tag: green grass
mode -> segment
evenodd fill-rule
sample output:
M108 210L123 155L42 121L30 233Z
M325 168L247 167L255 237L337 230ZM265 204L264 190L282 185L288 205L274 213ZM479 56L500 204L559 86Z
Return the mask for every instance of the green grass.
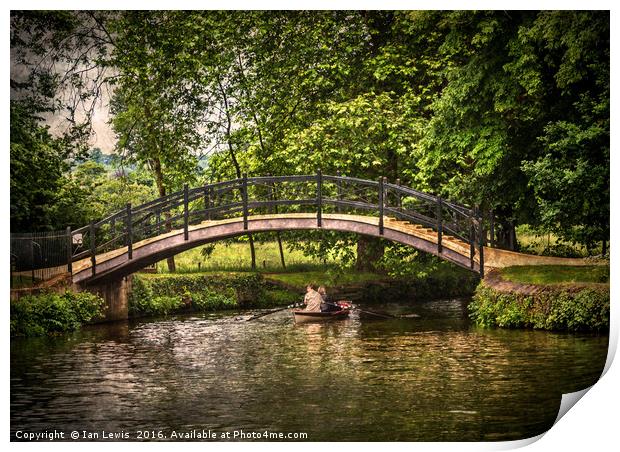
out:
M209 257L201 256L201 250L205 247L197 247L175 256L175 261L178 273L185 273L211 271L247 271L251 270L250 248L248 243L217 243ZM285 246L284 250L286 269L282 269L277 241L271 242L255 242L256 260L257 270L261 272L277 272L288 271L295 272L309 270L314 270L328 266L334 266L337 262L332 259L328 259L324 262L321 260L306 256L299 250L288 251ZM165 273L169 271L165 260L157 264L157 273Z
M302 291L307 283L311 283L328 286L357 284L384 279L385 276L368 272L358 272L352 269L341 269L333 259L322 260L306 256L299 250L288 251L285 246L285 256L286 268L282 268L277 242L255 242L257 272L264 274L266 278L286 284ZM175 260L177 269L176 274L201 274L208 275L227 274L248 274L252 272L250 262L250 251L248 243L221 242L215 244L212 253L206 258L201 253L202 247L195 248L175 256ZM166 261L162 261L157 264L157 274L143 273L140 277L151 278L165 277L169 275Z
M521 266L507 267L501 271L503 278L509 281L528 284L555 284L578 283L609 283L609 266L602 265L584 266L580 267L572 266L563 266L549 265L547 266Z
M571 244L563 241L556 235L552 233L541 233L532 228L528 225L518 225L516 229L517 240L522 252L539 255L556 255L562 257L585 257L589 254L597 255L602 253L602 243L598 243L589 253L585 246L578 244Z

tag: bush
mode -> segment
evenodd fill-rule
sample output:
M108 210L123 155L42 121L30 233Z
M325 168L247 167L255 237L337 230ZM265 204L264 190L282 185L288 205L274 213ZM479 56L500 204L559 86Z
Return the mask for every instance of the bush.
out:
M150 315L166 315L173 312L188 311L209 311L227 309L253 307L269 307L282 304L287 304L296 294L288 295L281 289L272 289L260 274L212 274L206 275L196 274L145 276L134 275L132 292L129 299L129 311L131 316Z
M545 247L541 254L543 256L561 257L570 258L578 258L583 257L581 253L574 247L566 244L553 244Z
M202 292L191 294L191 301L193 308L202 311L210 311L228 309L232 309L236 307L237 303L234 297L225 294L219 293L210 290L206 290Z
M10 328L12 336L37 336L77 330L84 323L89 322L103 314L104 300L97 295L86 292L73 293L68 291L63 294L51 293L45 293L37 295L26 296L11 302L10 317Z
M499 292L483 284L480 284L472 301L469 305L470 317L477 325L485 327L528 328L576 332L581 331L605 331L609 329L609 316L610 296L608 291L597 289L584 289L574 292L559 289L546 291L531 295Z

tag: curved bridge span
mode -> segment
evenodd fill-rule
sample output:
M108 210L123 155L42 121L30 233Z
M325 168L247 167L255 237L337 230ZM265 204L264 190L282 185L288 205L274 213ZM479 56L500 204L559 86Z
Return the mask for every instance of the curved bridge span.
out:
M349 232L391 240L433 254L484 276L484 267L553 263L571 264L568 259L544 258L487 247L486 223L476 210L397 184L390 184L383 178L373 181L342 176L322 175L320 171L315 175L241 178L183 190L136 207L130 206L100 221L71 232L73 247L72 277L75 283L94 283L119 279L155 262L200 245L249 233L297 230L325 230ZM490 220L491 238L494 223Z
M96 256L96 272L93 276L90 259L85 259L74 264L73 278L75 283L86 280L116 278L128 275L146 266L178 253L207 243L250 233L298 230L326 230L348 232L383 238L411 246L417 249L434 254L473 271L479 271L479 257L475 255L472 269L469 254L469 245L460 240L444 236L442 252L438 252L436 233L429 229L388 218L384 219L383 234L379 230L379 221L377 217L341 214L323 214L321 227L317 226L316 214L290 213L248 217L247 222L248 229L244 229L244 218L238 218L215 221L206 221L189 227L187 241L182 229L173 231L133 244L132 259L128 255L128 246Z

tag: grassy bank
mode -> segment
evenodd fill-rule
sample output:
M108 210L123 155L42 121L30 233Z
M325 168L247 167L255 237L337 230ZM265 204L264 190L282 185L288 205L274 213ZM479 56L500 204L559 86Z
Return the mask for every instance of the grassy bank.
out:
M510 267L494 274L493 278L481 282L469 307L470 317L477 325L485 327L526 328L562 331L590 331L594 332L609 331L610 294L609 289L609 267L575 267L541 266L539 267Z
M103 315L104 300L99 296L86 292L75 293L68 291L63 294L53 293L53 292L21 297L20 299L11 301L10 310L10 328L11 336L37 336L74 331L83 325Z

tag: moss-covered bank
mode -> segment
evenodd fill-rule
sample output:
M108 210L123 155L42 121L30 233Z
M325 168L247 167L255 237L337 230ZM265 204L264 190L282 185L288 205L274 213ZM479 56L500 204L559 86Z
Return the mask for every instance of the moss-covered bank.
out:
M266 275L248 272L215 272L180 274L134 274L132 293L129 298L129 317L187 312L198 312L228 309L253 308L267 308L301 302L307 283L322 284L326 285L331 296L340 299L350 299L358 302L422 300L472 295L478 281L477 276L469 271L455 267L449 271L442 271L431 273L423 277L395 278L365 273L359 278L348 275L344 277L317 272L292 272Z
M472 301L469 305L470 318L478 325L486 327L525 328L578 332L605 332L609 330L609 319L610 299L609 286L605 284L562 284L528 285L506 282L498 272L490 275L489 279L481 282L478 286Z
M150 315L163 315L182 312L198 312L244 308L264 308L296 302L300 299L299 293L276 286L265 280L261 274L255 273L210 273L206 274L170 274L154 275L142 274L134 275L132 292L129 298L129 317L134 317Z

